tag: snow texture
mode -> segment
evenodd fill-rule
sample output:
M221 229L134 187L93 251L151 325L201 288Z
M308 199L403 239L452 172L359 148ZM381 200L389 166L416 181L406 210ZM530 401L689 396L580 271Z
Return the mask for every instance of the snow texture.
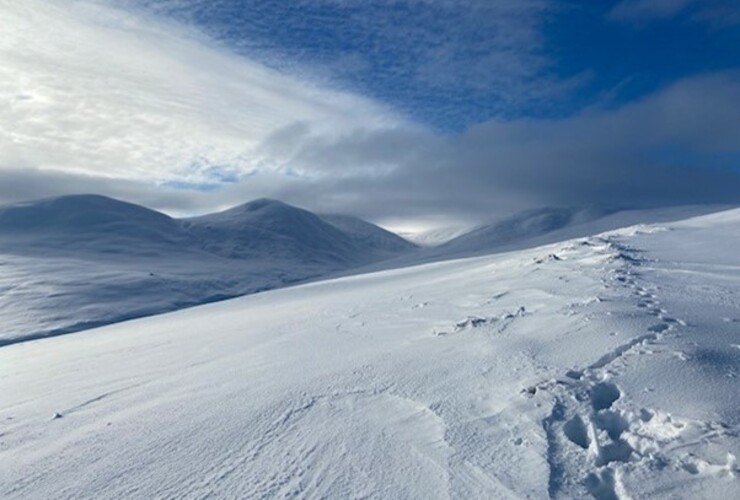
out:
M740 417L737 379L740 351L740 209L675 222L633 226L525 250L386 270L295 286L57 337L0 347L0 495L4 498L261 498L265 497L354 498L737 498Z

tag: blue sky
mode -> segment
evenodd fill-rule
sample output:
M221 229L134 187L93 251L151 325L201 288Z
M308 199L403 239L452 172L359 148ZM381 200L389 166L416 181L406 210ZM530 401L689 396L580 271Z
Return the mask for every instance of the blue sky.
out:
M522 210L544 206L601 205L639 207L701 203L740 203L740 7L736 0L292 0L28 0L0 3L0 61L0 202L83 192L108 194L176 214L197 214L269 196L317 211L351 213L391 227L424 228L484 222Z
M169 2L138 0L142 6L197 26L232 49L284 71L295 72L378 99L412 117L443 131L457 131L492 118L545 117L567 116L587 106L616 106L644 96L674 81L692 75L740 66L740 21L736 2L708 0L576 1L555 0L453 1L373 1L369 2L245 0L177 0Z

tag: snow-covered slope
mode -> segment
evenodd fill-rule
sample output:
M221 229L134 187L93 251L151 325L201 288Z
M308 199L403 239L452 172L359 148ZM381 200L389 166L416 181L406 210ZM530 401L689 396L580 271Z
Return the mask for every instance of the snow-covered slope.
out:
M730 207L703 205L705 206L686 206L637 210L631 209L612 209L595 207L577 208L544 208L522 212L492 224L480 226L456 237L427 252L428 256L464 256L521 249L587 235L641 223L649 223L679 220L722 210Z
M72 255L91 254L111 258L113 254L130 255L153 255L180 250L187 246L187 234L176 220L158 212L133 204L97 195L76 195L41 200L0 207L0 248L5 251L16 251L24 255L35 254L63 253Z
M413 232L399 232L399 235L412 242L423 247L430 247L439 246L458 237L477 229L478 227L474 225L456 225Z
M740 450L740 417L737 379L740 351L740 209L676 223L639 226L521 251L435 263L297 286L83 332L0 348L0 496L7 498L204 498L298 497L443 498L736 498L740 489L736 459Z
M393 233L356 217L331 214L333 215L320 215L322 219L340 230L349 236L356 244L365 249L381 255L395 256L409 251L415 249L416 245Z
M591 221L607 215L609 211L594 209L553 208L542 208L523 212L493 224L481 226L451 240L441 246L440 250L456 253L481 251L496 248L514 242L520 242L570 226Z
M276 200L260 199L222 212L184 220L185 227L201 241L203 249L231 258L249 258L269 256L303 264L319 264L336 269L371 262L410 250L414 247L398 237L392 238L390 233L367 222L349 217L335 216L318 216L308 211L291 206Z
M258 200L221 213L180 221L146 208L101 196L81 195L62 197L0 208L0 317L3 321L0 344L82 329L276 287L345 270L395 256L414 248L384 236L385 231L368 223L346 230L307 211L272 200Z

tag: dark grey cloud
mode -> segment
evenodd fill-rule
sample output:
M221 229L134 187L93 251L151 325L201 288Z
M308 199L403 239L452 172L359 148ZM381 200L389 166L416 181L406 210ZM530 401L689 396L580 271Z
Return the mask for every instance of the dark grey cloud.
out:
M477 126L458 136L441 136L420 130L403 130L353 134L329 141L311 135L309 130L298 131L289 139L291 155L286 161L298 169L322 168L327 174L283 190L283 196L325 210L354 210L369 218L453 214L463 220L483 220L502 213L544 205L587 205L651 206L696 203L740 203L740 120L734 106L740 101L740 73L724 73L685 80L639 102L615 110L591 109L568 119L491 122Z
M267 195L317 211L349 213L380 222L445 220L469 223L489 220L520 210L542 206L601 205L639 207L705 203L740 203L740 119L735 108L740 99L740 72L730 72L687 79L641 101L615 109L592 108L568 119L529 119L510 122L491 121L472 128L459 135L443 135L411 126L366 130L353 129L342 135L325 134L306 123L297 123L273 133L256 151L280 167L270 172L260 172L210 192L172 188L137 182L41 170L0 168L0 199L5 201L76 192L96 192L124 198L176 214L202 213Z

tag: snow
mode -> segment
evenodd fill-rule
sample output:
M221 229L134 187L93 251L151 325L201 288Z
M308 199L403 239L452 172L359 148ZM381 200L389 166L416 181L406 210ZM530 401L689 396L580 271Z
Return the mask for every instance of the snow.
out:
M0 495L5 498L146 498L343 497L414 498L737 498L740 491L736 458L740 452L737 376L740 332L740 209L677 222L644 224L513 252L431 263L306 284L51 338L0 347Z
M97 195L76 195L43 200L0 208L0 315L4 323L0 335L0 345L78 330L269 289L324 276L414 251L414 245L376 226L360 220L330 216L325 219L304 210L273 200L257 200L217 214L179 220L143 207Z
M271 199L259 199L218 213L178 220L150 209L99 195L73 195L0 207L0 315L5 323L0 331L0 345L66 333L323 278L357 272L413 265L459 257L526 248L633 224L686 218L718 207L684 207L638 211L614 211L590 209L543 209L524 213L492 225L481 227L435 248L421 248L388 231L360 219L343 215L320 215Z
M481 226L458 236L431 250L430 255L463 256L526 248L588 235L641 223L649 223L679 220L708 213L720 211L729 207L707 205L703 206L686 206L646 209L612 209L595 207L579 208L543 208L523 212L488 225Z
M406 230L398 231L398 234L407 240L423 247L433 247L438 246L465 234L477 229L477 226L473 225L458 224L456 225L439 227L431 229L411 230Z

